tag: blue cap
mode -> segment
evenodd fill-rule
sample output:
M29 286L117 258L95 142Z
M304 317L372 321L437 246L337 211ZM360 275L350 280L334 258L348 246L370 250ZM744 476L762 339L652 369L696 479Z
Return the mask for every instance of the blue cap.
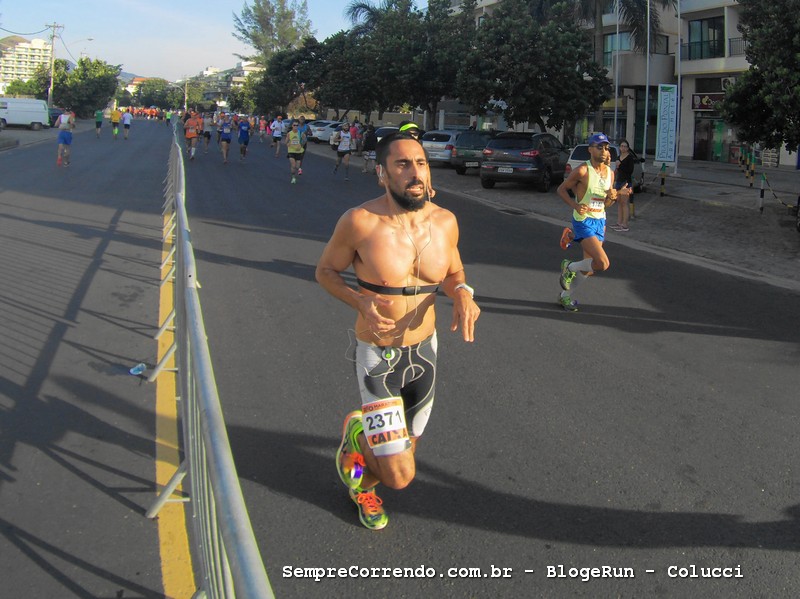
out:
M598 145L604 143L608 144L609 142L607 136L603 133L596 133L590 137L588 141L589 145Z

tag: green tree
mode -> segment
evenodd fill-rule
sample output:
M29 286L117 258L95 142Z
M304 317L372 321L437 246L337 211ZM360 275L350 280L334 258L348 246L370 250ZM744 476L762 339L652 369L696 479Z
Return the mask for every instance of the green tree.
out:
M415 88L419 89L419 78L430 74L420 73L421 57L426 51L426 37L422 13L416 9L412 0L385 0L376 6L368 2L352 2L346 13L353 23L352 36L358 43L361 50L357 57L359 66L368 67L362 76L356 79L351 76L351 85L363 86L364 90L358 95L370 97L369 103L378 111L380 118L385 110L394 109L414 99L410 96L425 94L414 93Z
M722 113L729 122L737 127L739 139L752 143L761 142L772 148L778 148L785 144L789 150L796 150L800 144L800 70L797 65L800 54L800 21L790 15L797 14L798 0L738 0L742 8L739 27L747 44L746 55L751 67L740 76L728 90L721 106Z
M170 107L169 97L171 85L167 80L159 78L152 78L146 80L139 86L134 95L133 100L137 106L149 107L154 105L163 109Z
M461 4L459 13L451 14L451 0L429 0L423 23L423 39L424 49L414 57L415 78L411 81L409 102L426 110L432 115L437 114L439 101L445 97L454 97L457 86L458 76L466 57L474 50L476 39L476 30L473 17L477 0L464 0Z
M378 3L374 4L368 0L353 0L345 10L345 15L351 22L353 26L350 32L357 36L369 35L374 32L381 20L388 14L394 11L403 10L404 1L400 0L381 0Z
M195 77L188 79L188 81L180 83L180 87L185 91L187 100L188 107L200 109L207 108L211 103L204 101L203 94L205 90L205 86L201 79Z
M68 70L67 60L55 59L53 83L53 105L69 107L80 117L87 117L99 108L105 107L114 96L117 90L118 78L121 67L109 65L103 61L86 58L81 58L72 70ZM39 89L43 90L44 98L49 85L49 70L43 66L36 71L33 79Z
M133 96L129 90L122 84L118 86L114 99L118 107L119 106L130 106L134 104Z
M535 122L543 131L546 126L559 129L568 121L599 105L607 98L610 87L605 70L593 60L590 35L575 22L573 7L564 2L550 7L544 24L535 19L527 0L504 0L478 31L476 51L467 56L459 78L459 96L477 112L493 110L502 112L506 120L512 123Z
M312 89L308 81L319 81L318 73L320 66L320 47L315 38L309 36L299 48L280 51L275 53L270 60L267 68L262 77L264 88L259 96L268 104L264 106L258 105L266 112L285 112L288 106L299 97L304 97L305 110L313 109L309 105L309 93Z
M278 51L300 47L304 39L312 35L306 0L254 0L252 5L245 4L240 15L234 15L234 37L256 50L256 56L239 56L244 59L253 60L266 67L272 55Z
M41 90L38 86L36 80L32 79L25 81L19 79L10 82L6 89L5 95L9 97L32 97L40 99L46 99L46 91Z
M329 107L336 109L354 107L357 102L356 97L369 89L361 79L366 76L362 48L362 41L341 30L320 43L313 38L309 38L301 51L294 54L290 62L287 58L285 69L287 78L295 91L294 97L303 96L305 106L316 111ZM276 76L275 64L271 73ZM371 108L367 102L367 111ZM313 96L313 106L310 104Z

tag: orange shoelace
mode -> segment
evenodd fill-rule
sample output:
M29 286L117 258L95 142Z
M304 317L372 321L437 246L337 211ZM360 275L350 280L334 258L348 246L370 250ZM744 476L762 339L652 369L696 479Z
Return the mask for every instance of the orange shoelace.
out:
M371 515L380 513L381 510L382 500L375 494L374 490L367 492L365 491L358 494L357 499L358 503L364 506L365 512Z
M364 458L362 453L354 452L353 453L347 454L345 458L345 466L352 470L358 465L362 467L362 470L365 466Z

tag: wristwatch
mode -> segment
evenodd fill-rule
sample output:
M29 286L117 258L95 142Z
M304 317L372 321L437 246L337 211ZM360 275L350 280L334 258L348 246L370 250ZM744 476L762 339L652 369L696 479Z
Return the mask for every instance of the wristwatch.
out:
M465 290L469 293L472 298L474 298L474 289L470 286L465 283L460 283L454 288L454 292L460 289L464 289Z

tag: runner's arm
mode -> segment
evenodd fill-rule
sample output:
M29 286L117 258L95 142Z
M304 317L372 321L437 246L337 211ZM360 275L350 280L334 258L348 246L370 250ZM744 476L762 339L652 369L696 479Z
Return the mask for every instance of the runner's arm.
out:
M330 294L359 312L367 322L371 330L377 334L392 330L395 326L395 321L378 314L378 306L390 306L393 301L378 295L364 295L347 284L341 274L351 266L356 256L356 246L354 242L358 237L356 219L352 209L341 217L330 240L324 250L316 268L315 276L320 285Z
M480 309L475 302L470 292L462 287L457 289L459 285L466 284L466 277L458 246L458 227L455 217L449 214L448 235L451 246L451 257L447 275L441 285L442 291L453 300L453 319L451 323L451 331L456 332L460 325L462 332L462 337L465 342L474 342L474 331L475 323L480 315Z
M562 201L580 214L584 213L588 210L588 206L581 204L570 196L569 192L578 197L578 188L581 182L589 177L586 165L582 164L571 172L567 179L560 184L557 190L557 194Z

